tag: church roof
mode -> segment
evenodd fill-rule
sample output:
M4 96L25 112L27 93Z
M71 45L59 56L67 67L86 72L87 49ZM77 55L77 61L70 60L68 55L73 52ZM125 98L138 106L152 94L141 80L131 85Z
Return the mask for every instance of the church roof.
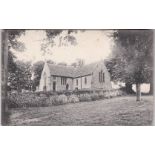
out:
M50 71L51 75L59 76L70 77L74 77L75 69L74 67L66 66L59 65L49 64L48 62L48 64Z
M90 63L92 64L85 65L82 67L78 67L75 71L75 77L78 77L87 75L92 74L94 70L99 62L94 62L96 63Z
M67 66L57 65L48 63L48 64L50 71L51 75L59 76L70 77L72 78L84 76L92 74L95 68L99 62L94 62L96 63L90 63L92 64L85 65L81 67L77 67Z

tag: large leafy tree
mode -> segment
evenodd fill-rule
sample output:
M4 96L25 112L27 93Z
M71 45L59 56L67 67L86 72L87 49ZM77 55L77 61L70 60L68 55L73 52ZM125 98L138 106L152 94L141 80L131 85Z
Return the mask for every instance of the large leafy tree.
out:
M15 49L19 49L20 51L24 49L24 45L20 42L16 41L18 40L16 39L24 33L24 30L0 30L0 36L2 44L1 50L2 50L1 54L2 54L2 85L2 116L2 123L5 124L6 124L8 119L7 114L8 109L7 102L7 87L8 75L8 71L11 71L8 68L8 58L13 60L11 54L11 52L8 52L10 46Z
M16 57L12 52L10 49L8 52L8 72L12 73L15 72L17 66L16 65L15 61Z
M42 54L50 53L51 55L51 51L48 49L54 46L60 46L58 47L72 45L76 45L77 43L76 39L74 35L75 34L79 31L75 30L64 30L66 31L59 29L48 29L44 31L46 32L46 37L43 41L41 45L41 49L44 53ZM56 39L58 39L58 42L55 42L55 38L58 36L60 36ZM65 34L62 33L65 32Z
M14 72L9 72L8 81L9 86L10 88L18 91L19 92L21 92L22 89L31 90L32 84L31 75L32 77L31 68L31 63L29 62L16 61L16 70L15 68Z
M140 85L143 83L152 83L153 67L153 31L151 30L118 30L113 33L113 35L115 42L115 46L111 57L107 64L109 65L110 70L112 77L113 81L114 80L122 81L129 85L136 84L137 92L137 100L140 100L140 96L141 94L140 89Z
M17 68L17 64L16 66L15 60L16 58L14 54L9 50L8 53L8 80L7 84L8 86L8 90L11 90L11 88L15 89L10 85L13 83L14 83L14 81L16 78L16 73L15 75Z

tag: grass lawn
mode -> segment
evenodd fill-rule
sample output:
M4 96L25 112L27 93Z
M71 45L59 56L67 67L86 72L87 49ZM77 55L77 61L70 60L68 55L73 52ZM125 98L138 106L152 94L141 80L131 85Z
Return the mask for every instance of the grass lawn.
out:
M99 125L152 125L153 117L153 96L143 96L141 102L136 102L136 97L134 96L126 96L124 97L119 97L115 98L96 101L88 102L84 102L73 104L69 104L57 106L33 108L29 108L11 109L10 112L10 121L9 125L82 125L94 125L98 126Z

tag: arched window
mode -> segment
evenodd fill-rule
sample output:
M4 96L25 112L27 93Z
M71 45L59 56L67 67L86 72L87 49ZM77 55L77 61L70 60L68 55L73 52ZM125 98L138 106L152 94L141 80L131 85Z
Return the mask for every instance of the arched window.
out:
M78 85L78 79L76 79L76 85Z
M105 75L106 74L102 73L102 82L105 82Z
M101 72L99 72L99 82L101 82Z
M44 86L46 86L46 73L44 72L43 76L44 82Z
M61 77L61 85L66 85L67 79L65 77Z
M43 90L46 91L46 73L44 71L43 77L44 81Z
M105 76L102 70L99 72L99 82L101 83L105 82Z
M85 84L87 84L87 77L85 77Z

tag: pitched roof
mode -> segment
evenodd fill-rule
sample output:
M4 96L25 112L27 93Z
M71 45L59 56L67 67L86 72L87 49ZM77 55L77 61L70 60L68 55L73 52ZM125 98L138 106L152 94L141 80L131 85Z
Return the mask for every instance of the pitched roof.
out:
M94 62L96 63L93 63L86 65L82 67L78 67L75 71L75 77L78 77L87 75L92 74L94 70L99 62Z
M48 62L48 64L50 71L51 75L59 76L70 77L74 77L75 69L74 67L66 66L59 65L49 64Z
M77 68L70 66L65 66L59 65L49 64L48 62L48 65L52 76L53 75L58 76L71 77L73 78L87 75L92 74L95 68L99 62L94 62L96 63L90 63L92 64L85 65L82 67L77 67Z

